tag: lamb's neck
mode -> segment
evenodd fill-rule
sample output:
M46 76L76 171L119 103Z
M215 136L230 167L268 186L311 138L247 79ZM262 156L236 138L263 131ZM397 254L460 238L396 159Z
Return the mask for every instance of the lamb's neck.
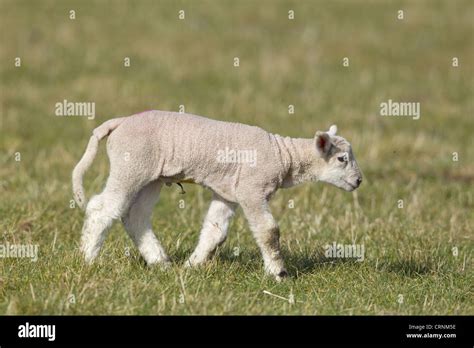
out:
M282 184L282 188L291 187L306 182L313 181L317 181L319 176L318 169L320 167L317 162L323 161L322 159L317 157L314 139L294 138L286 137L281 139L281 141L289 155L289 163L288 170Z

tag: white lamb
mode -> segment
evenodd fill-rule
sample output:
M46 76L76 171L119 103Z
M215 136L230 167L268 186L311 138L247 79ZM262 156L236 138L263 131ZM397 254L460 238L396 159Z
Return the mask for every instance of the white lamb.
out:
M115 219L122 219L125 228L148 264L169 264L169 258L152 230L151 223L151 214L163 184L191 182L210 188L213 192L213 198L204 221L197 247L186 263L187 266L196 266L206 261L217 247L226 239L229 221L237 206L240 205L262 254L266 271L278 280L287 275L279 244L279 228L269 209L268 201L279 188L286 188L308 181L324 181L351 192L361 184L362 176L348 141L336 134L337 128L334 124L327 132L316 132L314 139L291 138L269 133L258 127L243 124L217 121L194 115L159 111L149 111L140 114L108 120L93 131L85 153L73 171L72 178L74 198L81 208L86 207L86 216L82 233L81 248L87 262L91 262L96 258L103 243L107 231ZM110 162L110 174L103 192L91 198L87 207L82 182L83 176L95 157L99 141L108 135L107 151ZM249 152L255 155L251 162L235 156L222 160L223 149L233 154Z

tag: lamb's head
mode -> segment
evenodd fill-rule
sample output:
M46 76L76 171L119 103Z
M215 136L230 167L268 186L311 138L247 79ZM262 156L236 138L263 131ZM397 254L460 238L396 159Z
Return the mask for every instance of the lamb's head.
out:
M315 143L317 155L323 159L323 166L318 169L318 180L332 184L339 188L343 189L347 191L352 191L359 187L362 181L362 175L353 153L351 145L347 140L340 136L336 136L337 127L333 124L327 132L316 132L315 138Z

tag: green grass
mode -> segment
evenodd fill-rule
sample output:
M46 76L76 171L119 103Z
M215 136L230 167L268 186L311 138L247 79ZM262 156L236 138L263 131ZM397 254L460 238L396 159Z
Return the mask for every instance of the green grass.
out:
M39 260L0 258L0 313L9 314L474 314L473 288L474 164L473 50L474 7L471 1L258 1L200 1L176 2L146 1L0 1L0 96L1 100L0 175L0 243L39 244ZM257 125L276 133L298 137L312 137L316 131L336 122L342 135L350 140L366 179L353 195L323 184L308 184L278 193L270 204L282 230L282 244L291 278L279 284L264 275L261 257L240 211L234 219L228 240L209 264L199 270L186 270L181 266L194 248L211 193L198 186L185 185L187 195L180 195L177 186L164 189L153 218L154 229L175 263L169 271L147 268L119 223L113 226L97 263L90 267L85 265L77 248L84 214L77 208L71 209L70 173L83 152L92 129L109 118L151 109L176 110L183 103L187 112ZM387 99L421 102L421 119L379 117L379 104ZM325 259L323 245L334 242L364 244L364 262ZM96 102L96 119L54 116L54 104L63 100ZM84 182L89 196L102 188L109 170L103 145ZM287 298L293 293L295 304L263 293L264 290ZM177 20L178 10L186 9L186 20ZM14 68L14 57L22 57L22 68ZM405 10L405 20L396 20L398 9ZM287 20L288 9L295 10L296 20ZM123 57L131 57L131 67L123 68ZM76 9L76 20L68 20L69 9ZM350 57L350 67L342 67L342 57ZM451 67L452 57L459 57L460 67ZM296 114L288 115L288 104L295 105ZM240 68L233 67L233 57L240 57ZM459 153L459 162L452 161L452 152ZM177 207L181 198L187 203L184 209ZM404 209L396 207L400 198L404 200ZM16 152L21 152L21 162L14 161ZM292 210L287 206L290 198L296 203Z

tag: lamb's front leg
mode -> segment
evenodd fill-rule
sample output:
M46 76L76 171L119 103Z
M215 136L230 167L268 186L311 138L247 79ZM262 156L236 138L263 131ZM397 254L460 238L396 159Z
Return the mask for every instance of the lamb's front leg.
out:
M187 267L199 265L208 260L210 256L220 244L224 242L226 238L230 219L234 213L236 206L236 204L226 201L218 195L214 194L213 198L203 224L199 239L198 245L186 263Z
M279 281L288 275L281 253L279 240L280 234L279 227L269 210L267 202L255 201L247 201L240 204L249 223L250 228L261 251L263 258L266 272L272 275Z

